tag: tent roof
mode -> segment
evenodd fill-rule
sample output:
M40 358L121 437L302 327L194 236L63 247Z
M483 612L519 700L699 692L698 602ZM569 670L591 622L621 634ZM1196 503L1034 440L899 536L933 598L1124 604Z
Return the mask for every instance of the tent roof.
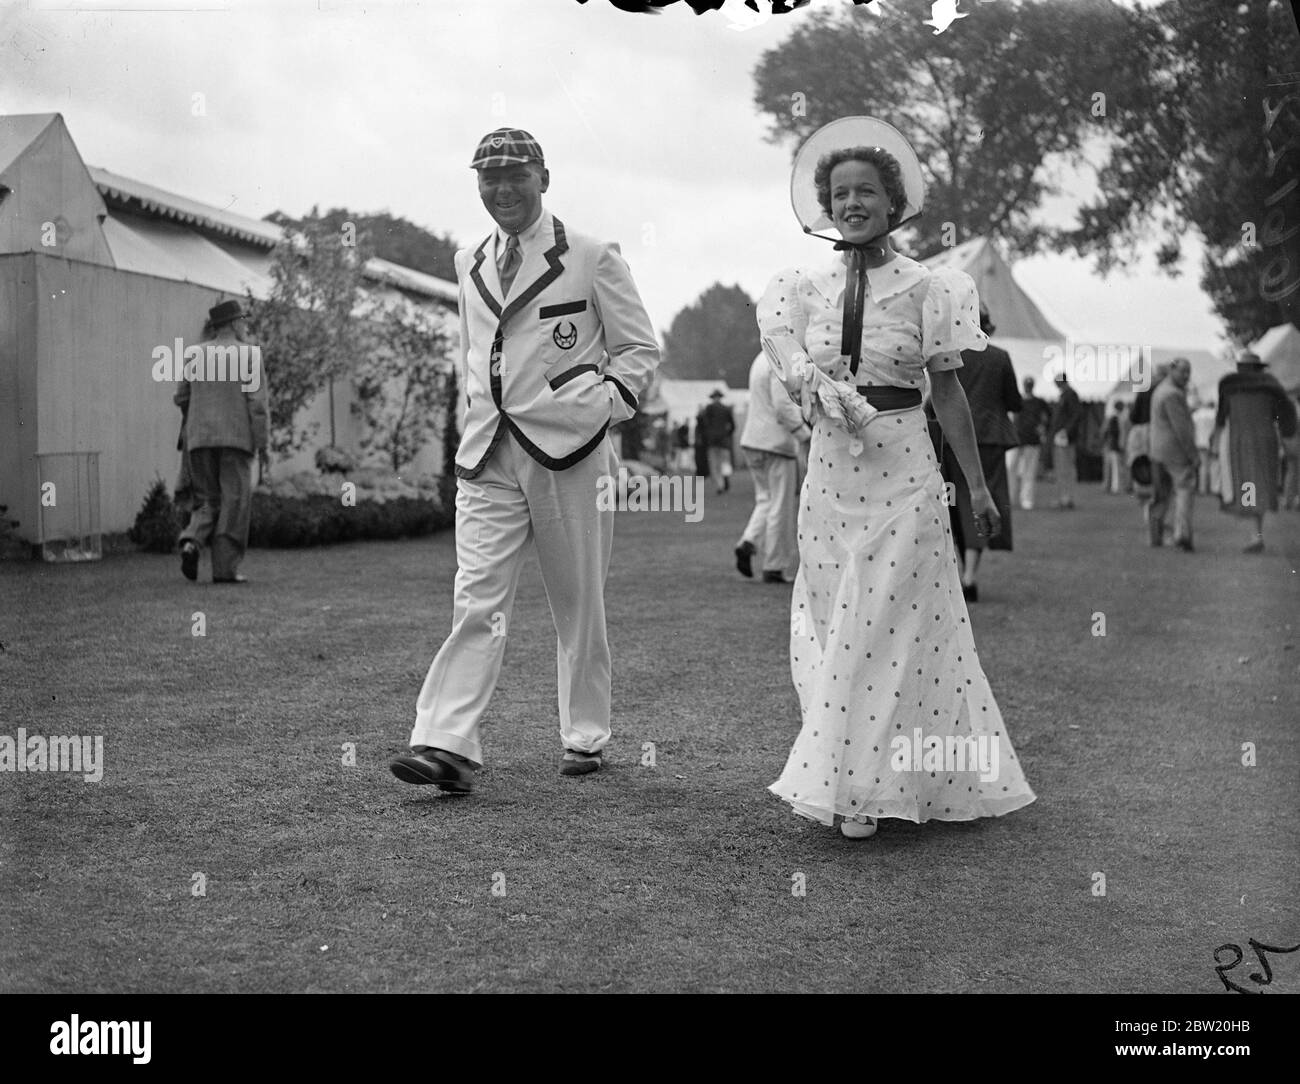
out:
M132 263L118 263L122 268L208 285L241 294L246 291L234 282L247 282L256 297L266 297L273 285L268 276L267 254L284 236L285 230L275 223L252 218L181 196L96 167L89 167L93 180L112 206L119 206L119 214L109 216L118 225L110 242L115 254L120 249ZM457 285L381 258L371 258L365 268L367 277L404 290L452 304L459 302ZM200 229L244 243L229 252L200 235ZM123 236L126 232L147 234L154 247L166 250L165 258L139 244L139 239Z
M246 242L271 248L280 240L283 231L275 224L212 206L91 165L89 171L98 188L105 196L126 204L130 210L133 200L140 211L188 225L193 225L238 238Z
M1203 399L1215 399L1219 378L1235 367L1208 350L1113 343L1101 343L1070 339L1056 328L1014 278L1011 269L989 237L978 237L921 261L927 268L952 267L971 275L997 329L991 340L1010 354L1019 379L1031 374L1037 382L1035 393L1049 400L1057 395L1053 380L1056 368L1048 366L1048 360L1073 351L1075 355L1103 359L1123 356L1125 352L1139 348L1151 366L1182 355L1192 362L1192 384ZM1077 371L1072 373L1071 384L1083 399L1106 399L1133 394L1132 384L1112 372L1098 371L1096 380L1081 379Z
M1252 351L1268 364L1270 372L1290 394L1300 393L1300 330L1292 324L1282 324L1270 329L1251 346Z
M88 176L109 210L101 224L104 241L117 268L207 286L242 296L250 289L255 297L267 297L272 285L268 272L270 253L286 234L280 225L199 201L99 167L87 166ZM366 278L386 286L455 306L459 298L456 284L378 257L366 263ZM61 120L58 113L0 116L0 173L20 158L50 125Z
M931 268L947 267L966 272L973 278L981 301L987 305L998 335L1014 339L1051 340L1063 339L1064 335L1053 325L1015 279L1009 266L989 238L979 237L919 261L925 266Z
M459 302L459 292L456 285L434 276L377 257L367 261L366 272L370 277L413 292L442 299L454 305Z
M266 298L271 291L272 283L268 278L241 262L195 231L160 221L132 217L132 222L109 214L102 225L116 266L120 269L211 287L242 297L250 290L256 298Z
M42 114L12 115L0 116L0 173L9 167L59 115L55 113Z

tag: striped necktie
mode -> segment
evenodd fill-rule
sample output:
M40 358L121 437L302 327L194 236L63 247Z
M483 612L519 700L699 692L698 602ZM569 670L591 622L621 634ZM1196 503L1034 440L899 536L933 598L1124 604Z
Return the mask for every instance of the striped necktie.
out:
M518 237L512 234L507 239L506 246L499 265L499 274L503 298L508 297L515 277L521 263Z

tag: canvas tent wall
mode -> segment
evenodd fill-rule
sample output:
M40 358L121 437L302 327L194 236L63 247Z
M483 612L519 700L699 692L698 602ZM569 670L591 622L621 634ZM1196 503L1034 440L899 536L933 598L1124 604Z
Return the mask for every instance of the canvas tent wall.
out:
M1156 364L1183 355L1192 363L1192 384L1196 395L1208 401L1215 397L1218 380L1234 367L1207 349L1191 349L1150 344L1101 341L1069 336L1045 315L1040 305L1019 282L991 239L976 238L921 261L928 267L950 267L970 274L996 328L992 341L1009 353L1019 381L1032 375L1036 382L1035 394L1047 399L1056 399L1055 377L1064 367L1075 390L1084 400L1108 402L1117 398L1130 400Z
M1300 330L1294 324L1283 324L1272 328L1253 344L1251 350L1270 366L1268 370L1280 383L1291 396L1300 395Z
M173 385L152 380L151 350L181 334L197 342L205 311L221 296L214 290L57 257L27 253L0 256L0 288L9 311L23 314L14 336L0 340L0 387L7 373L19 391L9 406L16 418L18 440L3 439L0 455L0 500L20 522L19 536L34 542L41 515L37 456L71 453L98 453L101 531L110 533L128 530L150 481L157 475L173 485L179 461L176 445L180 416L172 401ZM57 505L66 497L55 489L53 522L63 524ZM189 327L178 327L176 313L196 313ZM46 510L47 531L52 517Z
M666 406L669 427L674 428L685 422L690 425L693 437L695 419L699 412L710 400L711 393L716 390L723 393L723 403L731 408L736 421L738 446L740 432L745 420L749 395L748 389L731 388L722 380L703 380L662 378L657 381L658 396Z
M179 466L176 442L180 416L172 401L173 385L152 380L152 350L177 338L198 342L207 310L226 296L267 296L272 249L284 232L276 225L211 206L84 164L59 114L0 117L0 300L9 318L0 322L0 501L19 522L18 535L34 543L42 514L37 482L44 456L99 453L101 530L109 534L128 530L150 482L158 475L172 486ZM371 299L412 299L439 312L455 311L456 286L384 260L372 260L365 269ZM336 396L335 425L341 446L357 450L363 423L350 408L351 388L344 386ZM317 422L328 434L328 396L322 392L307 405L297 422ZM412 474L441 469L440 448L431 445L411 467ZM276 464L278 472L311 467L314 448Z
M1163 364L1167 365L1178 357L1187 358L1193 368L1188 393L1189 402L1194 406L1217 401L1218 384L1223 375L1235 370L1235 365L1221 356L1207 350L1181 349L1166 347L1150 347L1150 366L1152 370ZM1114 401L1132 402L1135 392L1131 381L1117 381L1104 397L1108 404Z

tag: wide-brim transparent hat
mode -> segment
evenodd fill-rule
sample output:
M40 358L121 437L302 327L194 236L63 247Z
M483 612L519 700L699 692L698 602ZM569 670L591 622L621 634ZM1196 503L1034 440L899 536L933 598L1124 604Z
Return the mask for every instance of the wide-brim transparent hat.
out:
M878 147L893 156L899 162L906 199L902 214L890 228L892 232L919 216L924 206L925 188L919 160L907 139L892 125L868 115L839 118L825 125L809 136L796 154L791 179L791 199L796 216L805 232L831 240L841 240L841 235L818 201L814 176L819 161L830 152L863 147Z

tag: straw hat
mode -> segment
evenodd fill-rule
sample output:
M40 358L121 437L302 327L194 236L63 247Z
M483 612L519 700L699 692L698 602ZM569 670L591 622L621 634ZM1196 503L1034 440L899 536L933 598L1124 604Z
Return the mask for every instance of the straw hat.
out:
M925 188L919 160L907 139L892 125L868 115L839 118L825 125L809 136L796 154L791 176L791 198L795 214L805 232L833 240L840 240L840 233L819 203L814 176L818 163L831 152L867 147L880 149L890 154L900 165L906 200L889 232L897 229L921 214L925 196Z

